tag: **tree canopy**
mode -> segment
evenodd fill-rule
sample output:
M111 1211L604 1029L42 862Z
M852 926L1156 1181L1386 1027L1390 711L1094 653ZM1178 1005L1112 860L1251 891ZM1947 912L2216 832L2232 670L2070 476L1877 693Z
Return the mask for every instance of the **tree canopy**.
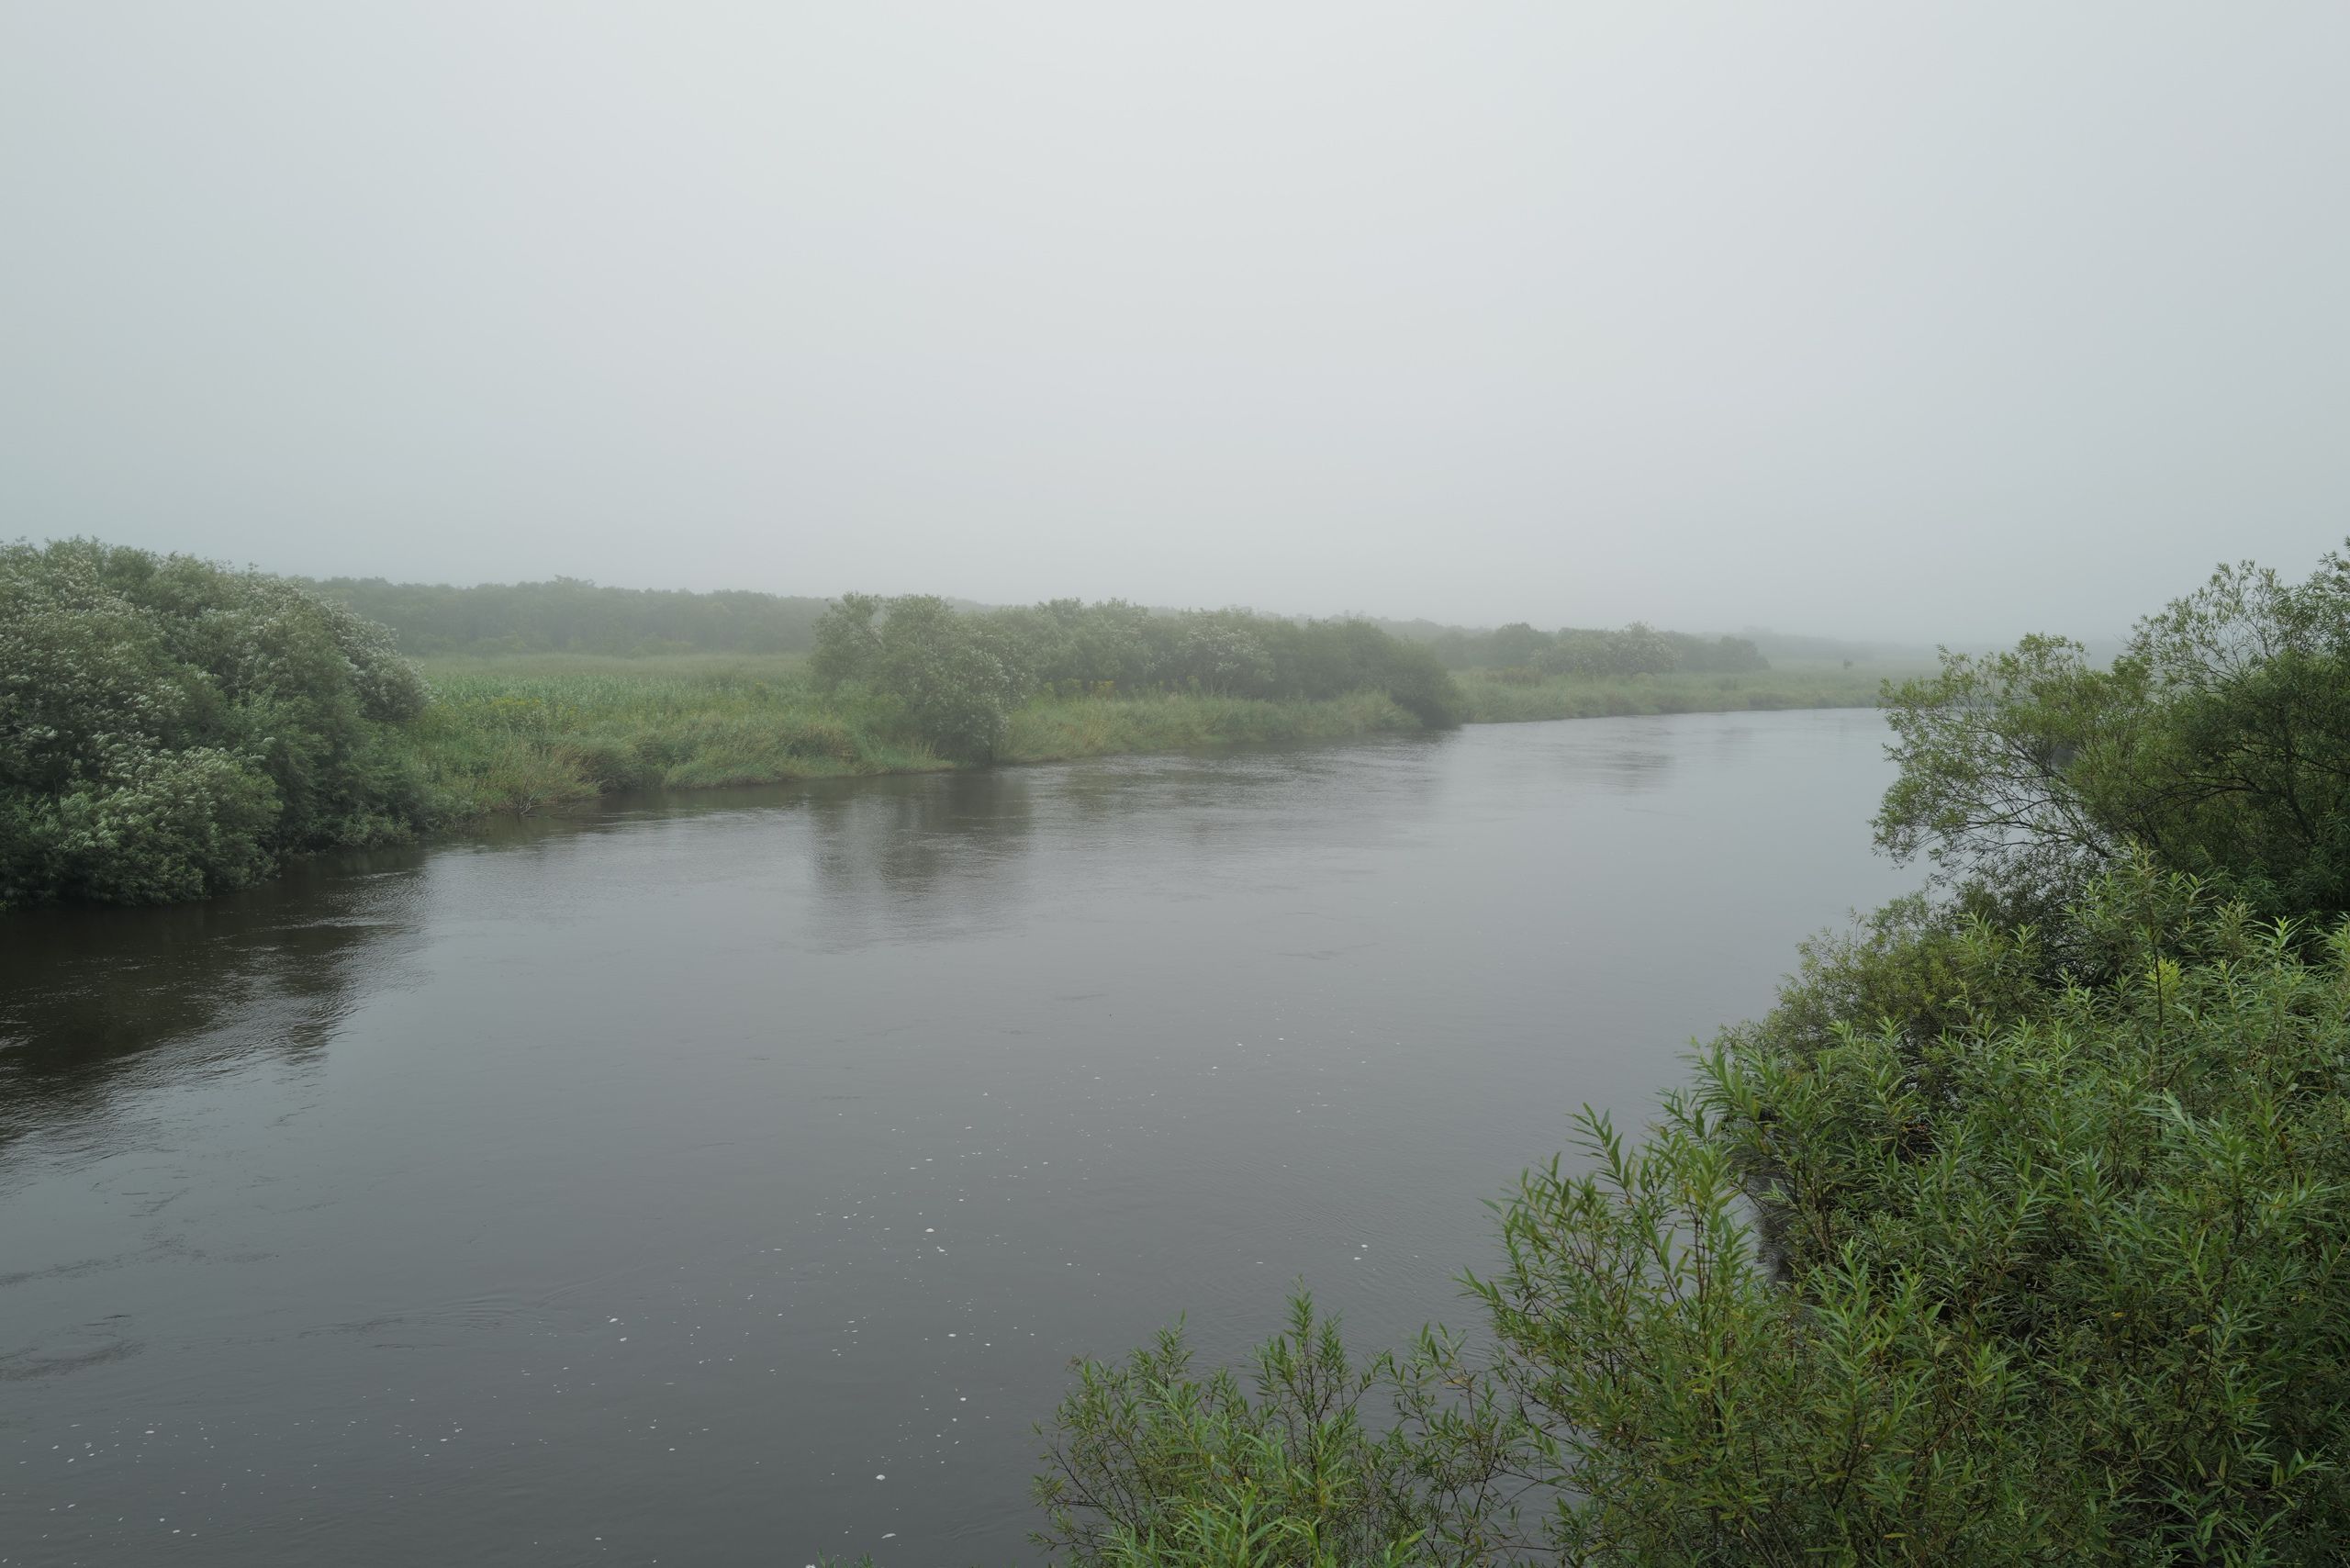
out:
M1947 883L1973 881L2003 898L2044 903L2142 848L2169 867L2200 874L2266 913L2337 915L2350 911L2350 565L2336 552L2299 584L2249 563L2221 567L2204 587L2143 620L2110 667L2094 666L2080 644L2059 638L2028 637L2012 651L1983 656L1944 654L1940 674L1888 688L1887 703L1901 773L1875 823L1879 844L1900 859L1923 854Z
M813 645L814 629L828 601L740 590L704 592L612 588L568 577L547 581L466 586L392 582L378 578L337 578L304 583L306 588L390 629L401 650L412 655L565 653L628 656L691 652L755 655L805 652Z
M1582 677L1659 675L1678 672L1744 674L1770 667L1751 639L1734 636L1709 638L1660 630L1639 622L1617 630L1563 628L1549 633L1520 622L1485 632L1442 631L1428 643L1448 669L1487 668Z

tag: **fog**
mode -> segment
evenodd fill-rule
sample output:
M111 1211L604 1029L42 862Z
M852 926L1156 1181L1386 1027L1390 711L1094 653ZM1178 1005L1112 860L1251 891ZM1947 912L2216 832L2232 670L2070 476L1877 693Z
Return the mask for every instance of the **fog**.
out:
M2350 9L2337 5L1244 6L404 4L15 5L0 14L0 535L85 533L293 571L467 581L573 575L628 586L941 592L1001 602L1065 594L1457 621L1780 628L1925 640L2108 633L2241 554L2300 570L2350 530L2350 213L2342 198Z

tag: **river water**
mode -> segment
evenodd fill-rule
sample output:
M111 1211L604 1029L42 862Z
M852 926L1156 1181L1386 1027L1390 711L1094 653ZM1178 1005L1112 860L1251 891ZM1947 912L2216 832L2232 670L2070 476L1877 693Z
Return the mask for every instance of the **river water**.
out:
M1117 1354L1181 1311L1205 1359L1231 1358L1277 1326L1284 1291L1303 1277L1365 1348L1396 1341L1432 1317L1466 1321L1453 1276L1494 1256L1486 1199L1563 1145L1584 1101L1638 1123L1698 1036L1765 1006L1798 938L1912 881L1870 855L1865 821L1890 776L1875 713L1812 711L1543 723L1224 757L1156 757L677 798L419 849L320 862L253 893L171 911L50 911L0 919L0 1564L794 1564L870 1549L887 1568L1025 1562L1035 1439L1078 1353Z

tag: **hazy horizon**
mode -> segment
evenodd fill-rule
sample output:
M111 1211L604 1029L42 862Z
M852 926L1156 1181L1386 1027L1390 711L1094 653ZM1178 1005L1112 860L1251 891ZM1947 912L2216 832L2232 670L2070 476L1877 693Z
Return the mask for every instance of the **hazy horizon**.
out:
M235 5L13 7L0 20L0 181L14 228L0 270L0 536L85 534L300 574L473 583L576 576L620 587L935 592L1001 603L1067 595L1443 622L1774 630L1910 644L2002 641L2032 630L2105 638L2237 557L2300 574L2350 531L2350 218L2333 193L2350 129L2350 11L2338 6L1556 7L1013 8Z

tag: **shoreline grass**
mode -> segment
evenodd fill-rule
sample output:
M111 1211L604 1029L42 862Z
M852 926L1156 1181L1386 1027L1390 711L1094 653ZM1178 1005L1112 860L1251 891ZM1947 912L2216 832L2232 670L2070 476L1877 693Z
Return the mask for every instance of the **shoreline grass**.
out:
M1743 673L1676 673L1619 677L1544 676L1528 679L1519 672L1473 670L1456 672L1455 678L1469 701L1468 722L1482 723L1706 712L1876 707L1882 681L1889 676L1910 673L1887 666L1821 665L1797 665Z
M810 686L798 655L519 655L428 659L421 664L434 700L403 734L442 826L498 814L525 815L588 804L609 794L946 770L957 765L906 740L887 702L822 698ZM1365 691L1324 700L1273 700L1182 694L1040 699L1013 712L995 758L1008 764L1335 740L1417 731L1420 723L1382 692ZM1472 722L1507 722L1619 715L1874 706L1884 670L1816 666L1740 674L1511 679L1485 670L1460 675Z
M532 657L520 659L428 661L423 668L434 700L407 731L411 752L444 824L501 812L526 815L634 790L678 790L944 769L951 764L886 732L884 712L821 700L808 687L797 659Z
M1114 698L1043 699L1013 712L996 758L1003 763L1037 763L1102 756L1189 751L1239 745L1289 744L1353 738L1374 733L1420 732L1421 722L1382 692L1362 691L1329 700L1269 700L1172 694Z

